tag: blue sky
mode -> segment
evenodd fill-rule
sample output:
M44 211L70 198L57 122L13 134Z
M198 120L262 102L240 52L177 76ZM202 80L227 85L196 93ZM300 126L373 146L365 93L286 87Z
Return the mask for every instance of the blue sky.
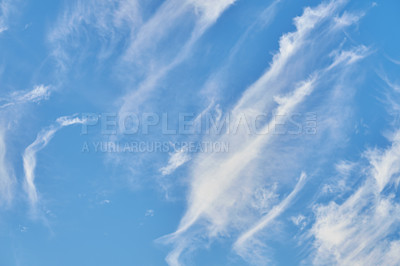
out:
M398 31L400 3L394 0L376 1L327 0L322 1L252 0L84 0L58 1L0 0L0 265L350 265L400 265L400 207L398 186L400 181L400 36Z

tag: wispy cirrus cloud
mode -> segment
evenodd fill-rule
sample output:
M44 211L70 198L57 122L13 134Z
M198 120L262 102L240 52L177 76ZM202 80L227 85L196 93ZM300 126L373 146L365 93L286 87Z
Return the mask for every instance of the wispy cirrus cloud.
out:
M329 264L352 265L396 265L400 263L400 240L397 233L399 229L400 215L400 206L397 194L400 181L400 136L399 125L388 124L392 128L391 133L385 132L379 132L386 135L388 144L383 148L367 148L362 154L361 158L354 162L348 161L341 161L336 167L338 174L334 179L338 186L333 190L329 189L328 193L335 195L334 199L326 203L314 203L313 208L315 216L315 221L308 233L314 238L313 243L314 250L309 261L316 265ZM390 117L398 114L396 103L399 97L397 87L384 75L379 75L389 88L386 94L385 111ZM353 180L359 180L356 184Z
M192 4L195 8L196 13L200 14L201 19L200 23L201 23L205 26L206 26L211 23L214 23L219 17L228 7L236 2L236 0L222 0L218 1L208 0L200 1L202 0L189 0L188 2Z
M167 165L159 169L163 176L169 175L173 173L177 169L192 159L192 156L190 155L187 146L179 149L175 151L176 147L174 147L174 152L170 153ZM217 113L216 122L218 122L221 117L221 112L218 105L215 104L213 99L206 108L197 116L193 120L193 126L199 128L197 127L201 127L202 119L206 116L212 113ZM191 138L195 139L196 135Z
M195 11L196 22L190 38L181 50L181 55L172 60L170 65L162 67L155 76L160 75L181 62L196 41L218 18L225 9L235 1L231 0L205 1L181 1L171 0L165 1L149 19L143 21L141 10L141 5L138 1L122 0L116 2L107 0L86 2L78 0L68 6L55 26L48 34L48 40L52 48L54 57L58 62L60 67L65 70L70 62L77 58L69 51L88 46L88 41L94 43L99 40L101 44L99 58L108 57L118 43L128 41L126 51L122 52L123 58L130 63L139 61L143 62L143 55L150 51L154 53L153 49L164 37L169 35L174 28L178 26L183 17L189 15ZM89 28L93 29L97 36L89 36Z
M397 65L400 65L400 60L398 60L388 56L386 56L388 59L389 60L393 63Z
M1 127L0 130L0 205L4 204L9 205L13 199L14 189L16 182L15 176L14 175L13 170L9 163L6 159L6 154L7 150L5 138L5 133Z
M253 236L257 234L271 223L280 215L285 211L294 199L305 184L307 176L303 172L300 177L298 182L292 192L283 200L279 204L275 206L264 216L254 225L249 229L241 234L238 238L234 244L234 249L239 255L256 264L258 260L265 262L265 256L257 257L257 251L255 250L257 246L264 246L261 241L255 240ZM249 245L248 241L254 242ZM250 246L250 250L246 249Z
M168 0L163 3L152 17L143 24L136 36L132 36L131 42L128 47L125 56L125 60L130 61L134 61L136 60L149 50L153 53L157 44L165 38L178 26L182 19L189 16L194 12L195 14L195 19L193 28L191 32L189 32L189 37L181 50L172 62L177 61L176 63L172 63L172 65L178 64L179 61L184 60L179 58L187 56L187 53L193 45L210 26L214 24L221 14L231 5L236 1L234 0L201 1L193 0L178 1L176 0Z
M0 103L2 103L2 105L0 105L0 109L1 109L19 104L30 103L28 102L34 103L38 103L44 100L48 100L50 96L52 91L52 87L41 84L42 85L38 85L34 86L33 90L29 91L21 91L10 93L12 94L6 97L7 98L0 99Z
M333 201L326 205L315 205L316 220L312 227L311 232L315 238L314 246L316 250L313 262L317 265L325 264L356 265L396 265L400 262L399 249L400 240L395 236L400 220L400 206L395 195L399 181L400 167L398 163L400 159L400 132L396 131L390 145L386 150L375 149L366 151L364 155L368 161L369 165L365 166L366 170L366 175L361 186L341 203Z
M38 202L38 195L36 187L34 182L35 180L35 176L36 162L37 152L45 148L49 142L53 137L55 133L64 127L76 124L82 124L87 122L75 116L67 116L65 117L61 117L56 120L56 123L46 128L39 132L34 142L28 146L25 150L23 154L23 164L25 176L24 182L24 186L27 193L29 201L32 207L35 208Z
M128 92L123 98L119 113L124 113L139 109L141 105L147 100L158 84L168 73L187 59L190 55L195 45L207 30L213 25L226 9L236 2L233 0L201 1L191 0L187 0L183 2L174 0L169 0L162 4L162 5L150 20L143 25L137 35L130 44L124 57L127 62L131 62L140 61L139 67L149 70L144 74L145 78L140 83L135 90ZM167 59L161 61L153 55L158 53L154 49L161 40L175 29L184 18L192 15L195 10L194 24L191 30L185 38L180 42L179 49L167 52L173 55ZM146 62L150 62L150 64L142 64L144 58Z
M186 163L186 162L190 160L190 156L185 149L182 149L172 154L171 155L168 162L168 165L164 167L160 168L160 173L161 171L162 175L168 175L172 173L179 167Z
M135 1L121 0L116 2L105 0L101 1L75 1L71 4L69 3L66 10L48 35L48 40L54 57L62 70L66 70L73 61L84 61L85 54L81 52L90 48L90 56L95 55L98 59L107 58L112 55L115 63L112 69L122 79L127 92L120 100L120 113L129 112L140 107L142 103L149 99L150 94L167 74L187 59L190 55L195 45L202 36L235 1L231 0L205 1L184 0L186 1L170 0L162 2L149 17L142 18L143 9L145 5ZM188 24L184 34L176 40L179 45L158 45L161 42L167 43L176 37L175 31L183 26L183 21Z
M7 158L7 144L10 137L8 133L13 129L10 123L14 123L17 118L16 112L20 112L19 107L29 103L38 103L49 98L51 93L51 86L38 85L29 91L16 91L5 97L0 99L0 204L4 203L8 205L11 203L14 197L15 188L17 184L17 181L15 177L13 165Z
M218 96L225 82L229 76L229 68L232 64L235 57L242 47L249 36L255 32L258 28L267 28L273 21L277 13L278 8L280 3L284 1L280 0L274 0L261 12L257 18L246 30L240 37L231 49L229 56L226 60L221 68L213 72L206 82L202 89L202 93L208 97L214 98Z
M257 163L261 160L260 154L263 153L263 160L281 155L273 154L274 146L278 145L280 139L285 144L284 136L280 138L272 134L252 135L245 132L235 135L224 135L215 139L229 142L235 149L226 154L214 154L198 155L192 163L190 187L188 197L188 207L175 233L162 239L168 243L173 243L175 247L167 257L167 262L171 265L179 265L181 254L196 247L196 235L206 236L210 239L229 233L245 232L255 224L258 232L264 228L263 217L277 217L277 215L260 217L249 207L252 197L253 188L263 186L271 175L277 174L284 178L288 174L281 171L274 173L272 169L263 174L263 178L258 178L257 174L261 168ZM303 110L302 105L322 84L327 77L333 75L344 75L351 65L368 55L368 49L361 46L347 50L342 49L338 56L327 56L331 63L324 65L307 66L307 61L313 62L316 57L323 56L325 44L330 42L339 33L341 28L350 26L346 23L340 23L335 19L340 9L347 1L332 1L325 2L314 8L305 8L303 15L294 19L296 31L281 36L279 52L274 55L270 68L255 82L247 89L232 110L231 115L238 117L244 114L250 119L262 112L277 114L275 120L271 120L263 126L273 132L276 124L285 124L285 114L293 113L297 110ZM288 207L290 200L282 200L278 213L283 213ZM292 174L299 170L294 162L292 167L285 165ZM252 243L251 239L257 235L251 233L247 240L239 243ZM324 25L324 34L320 35L317 31ZM306 50L311 44L314 48L312 52ZM299 185L295 190L294 195L303 186ZM249 258L249 254L241 253L244 258ZM250 246L247 250L252 250L254 246ZM329 49L337 50L336 46ZM281 146L280 149L290 148ZM322 141L316 138L315 142Z
M127 0L111 1L107 0L95 1L86 1L76 0L68 4L55 25L48 34L47 38L52 52L53 57L62 71L68 70L71 64L77 61L81 61L84 56L83 51L90 49L95 49L97 53L97 59L104 59L109 57L114 51L115 47L119 42L123 42L125 35L134 34L135 30L142 22L139 2L135 0Z
M9 18L12 8L11 1L9 0L3 0L1 1L0 2L0 34L8 29L8 22Z

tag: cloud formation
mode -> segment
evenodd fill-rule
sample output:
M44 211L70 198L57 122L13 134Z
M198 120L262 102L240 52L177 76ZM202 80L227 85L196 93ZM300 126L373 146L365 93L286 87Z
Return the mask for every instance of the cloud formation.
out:
M65 116L57 119L55 124L52 125L38 133L35 141L26 148L23 155L23 164L25 176L24 184L25 190L28 195L29 201L32 207L36 206L38 202L38 195L36 187L34 182L35 180L35 173L37 152L45 148L58 130L62 129L64 127L76 124L82 124L87 122L77 117L71 116Z
M107 58L112 55L116 46L122 41L126 34L135 34L136 29L142 22L139 2L135 0L126 0L112 1L108 0L94 1L95 0L86 1L76 0L78 1L69 2L64 11L47 36L48 42L52 50L52 55L61 71L69 70L71 64L77 61L81 61L85 54L82 52L87 49L89 44L99 44L96 48L98 60L102 60ZM89 34L92 29L97 34L93 36Z
M46 86L42 84L43 85L38 85L34 86L33 90L29 91L23 91L13 92L11 95L4 99L0 99L0 102L2 102L2 105L0 105L0 109L1 109L19 104L30 103L38 103L44 100L48 100L50 96L52 91L52 87L50 86Z
M371 4L344 0L321 0L315 6L302 8L304 4L284 1L187 0L144 1L132 0L75 0L62 3L59 15L49 28L48 18L20 25L11 20L15 3L10 0L0 0L0 36L12 40L1 47L21 64L21 74L32 67L33 76L19 80L18 72L6 68L1 78L10 93L2 94L0 100L0 207L17 205L20 185L34 213L42 207L37 178L42 178L37 159L58 131L67 126L87 123L76 116L59 117L54 123L31 135L31 125L52 118L59 110L68 113L84 110L103 114L94 115L85 144L86 154L95 165L89 176L107 176L79 185L79 199L104 212L119 210L118 214L124 217L123 208L138 208L132 200L147 200L152 208L129 213L133 217L167 224L159 230L169 230L171 223L178 223L172 231L159 231L157 242L169 246L165 260L170 265L191 265L195 253L204 248L212 260L216 257L254 265L268 265L283 261L288 264L323 265L400 265L399 204L400 163L399 98L393 94L400 91L396 71L371 73L389 63L393 69L399 65L398 59L387 56L383 63L377 58L388 41L377 43L372 39L391 34L368 31L368 39L360 29ZM225 143L230 147L228 152L190 150L186 147L163 154L169 142L168 148L182 144ZM202 130L204 120L211 118L220 129L184 134L181 130L181 113L190 112L190 126ZM38 83L30 90L11 89L28 80L38 80L47 69L45 80L57 80L58 95L53 95L55 86ZM142 152L118 148L144 144L154 147L162 143L162 151L150 148ZM145 126L145 112L157 113L157 123ZM169 203L159 202L153 193L161 189ZM143 231L138 242L153 240L154 235ZM143 193L127 194L127 185L143 189ZM48 29L44 44L40 44L41 25ZM125 125L139 126L136 133L123 131ZM18 24L21 31L4 32ZM29 224L29 234L38 234L34 226ZM111 197L119 188L124 190L122 195ZM51 97L57 97L54 102L39 104ZM89 219L101 218L99 211ZM108 180L110 163L113 180ZM396 56L395 50L382 52ZM50 196L58 191L50 190L45 193ZM93 184L101 193L91 191ZM382 83L391 90L378 87ZM32 108L32 113L25 112L27 107ZM293 255L287 257L286 247ZM27 20L36 10L29 11ZM107 126L117 129L108 131Z
M188 161L190 160L190 156L185 149L180 149L182 150L173 153L170 157L167 166L160 168L160 173L161 171L162 175L169 175L175 171L176 169L184 164Z
M14 188L16 181L14 174L10 165L6 159L6 152L7 150L5 138L5 133L1 127L0 129L0 205L7 204L8 206L11 202L13 197Z
M28 103L38 103L49 98L51 91L51 86L37 85L30 91L20 91L14 92L4 98L0 98L0 205L4 204L9 206L13 200L17 182L14 172L14 165L7 159L8 133L10 133L12 129L12 124L18 119L14 112L20 112L20 109L16 109L16 107L23 106Z
M261 113L275 113L275 119L270 119L261 131L267 134L252 135L245 131L240 132L236 135L224 135L215 137L214 140L227 141L236 149L226 154L199 154L192 164L187 210L181 220L176 232L162 239L166 242L174 244L174 248L168 256L166 261L171 265L181 265L181 254L201 245L201 241L195 239L200 235L209 239L217 238L230 232L241 232L234 249L244 258L248 259L257 255L248 251L254 250L257 245L251 245L245 248L245 244L254 244L253 238L272 220L287 209L292 199L299 191L304 183L304 174L292 193L280 203L268 211L266 216L259 216L249 207L255 187L263 186L274 173L272 169L263 174L263 178L258 179L256 173L260 172L260 163L268 158L279 155L268 152L268 148L273 149L282 137L272 133L276 131L276 125L286 124L285 114L290 114L302 109L302 104L320 87L329 75L344 75L349 66L368 56L368 48L361 46L346 50L342 48L331 47L336 54L331 54L329 64L311 67L307 66L308 61L312 62L315 58L322 55L327 43L344 27L349 27L349 23L339 23L335 17L347 1L328 1L314 8L306 8L301 16L294 18L296 31L285 34L280 39L278 52L274 55L270 67L259 79L246 89L243 95L233 107L231 113L233 117L239 118L244 115L250 119ZM294 174L297 168L294 163L292 169L289 165L285 166ZM324 35L319 35L318 31L323 24L325 28ZM315 46L312 52L305 50L311 45ZM284 172L280 171L281 178L284 178ZM281 145L280 149L287 149Z
M364 155L368 160L368 164L362 172L366 174L362 183L353 193L342 202L331 201L328 205L315 205L316 220L312 227L311 232L315 238L315 256L313 263L317 265L327 264L354 265L396 265L400 263L400 240L393 234L399 229L400 215L400 206L395 196L400 179L400 168L399 164L400 156L400 132L396 131L391 142L391 146L384 150L375 149L366 151Z
M274 207L254 225L249 229L241 234L238 238L234 244L234 248L238 254L244 257L249 260L255 260L255 255L256 253L254 249L255 245L254 242L251 246L251 250L246 250L247 241L254 241L253 238L258 232L262 230L266 227L278 217L281 213L285 211L299 192L303 187L306 181L307 176L303 172L300 177L298 182L293 190L284 200ZM247 255L250 254L250 256Z
M0 34L5 31L8 30L8 22L12 7L11 5L11 1L9 0L4 0L0 1Z

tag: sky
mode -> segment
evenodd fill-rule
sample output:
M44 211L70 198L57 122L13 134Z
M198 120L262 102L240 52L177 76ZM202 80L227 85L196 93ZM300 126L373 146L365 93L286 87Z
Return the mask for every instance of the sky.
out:
M400 1L318 0L147 0L0 0L0 265L42 266L53 265L400 265L400 64Z

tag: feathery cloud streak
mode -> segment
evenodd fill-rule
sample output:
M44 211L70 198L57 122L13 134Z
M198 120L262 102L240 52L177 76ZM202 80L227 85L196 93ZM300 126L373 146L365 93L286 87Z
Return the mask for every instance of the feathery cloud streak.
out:
M293 190L282 202L275 206L251 228L239 236L234 245L235 250L241 255L243 249L246 248L246 242L250 239L261 230L267 226L285 210L293 200L301 189L302 189L306 181L307 176L303 172L300 177L298 182Z
M168 255L167 260L171 265L179 264L179 255L193 243L188 239L194 236L188 230L196 223L204 221L207 225L202 234L206 234L210 237L217 236L239 221L233 221L226 217L245 216L237 213L244 209L251 194L252 186L259 185L251 176L246 175L247 181L243 180L245 169L250 172L255 171L254 164L258 159L261 152L275 136L269 134L258 136L252 136L248 134L239 134L235 136L221 136L220 140L228 141L236 150L227 154L221 155L210 154L204 155L199 155L193 166L192 177L188 201L188 208L176 232L165 239L177 243L174 250ZM311 70L304 81L299 81L300 75L287 76L287 74L299 69L298 63L306 68L307 60L311 60L323 50L314 49L313 54L306 54L303 49L317 38L320 44L325 40L315 33L319 26L328 21L329 28L325 37L328 40L337 33L339 29L349 25L344 23L338 24L334 18L338 10L347 1L331 1L312 8L306 8L302 16L295 18L296 31L282 36L279 51L274 57L270 68L252 85L245 92L233 109L233 116L239 116L244 113L250 117L261 112L270 112L278 114L285 114L294 112L305 99L310 95L322 78L330 71L340 72L345 70L347 66L366 56L367 48L358 48L333 58L333 63L318 70ZM271 129L276 125L286 121L281 115L278 121L270 121L265 127ZM294 84L299 84L293 92L287 90ZM256 224L254 221L245 221L243 225ZM262 217L258 224L263 225ZM181 243L187 243L186 247ZM278 95L287 94L283 97Z
M327 263L345 265L396 265L400 263L400 240L397 234L400 220L400 206L397 195L400 178L400 132L397 128L389 137L390 145L384 149L370 148L363 153L363 158L367 159L367 164L362 162L347 164L352 167L339 167L339 180L345 187L349 176L353 177L359 174L362 179L362 183L340 202L333 200L327 204L315 204L314 209L316 220L309 232L315 237L314 245L315 249L313 263L319 265ZM391 97L399 96L395 86L385 78L388 86L391 87ZM348 193L349 189L339 191L339 195ZM391 100L387 103L390 107Z
M108 0L92 1L94 0L86 1L77 0L70 5L58 20L54 28L48 34L47 38L51 48L53 57L62 71L66 71L74 61L80 59L83 55L82 50L87 49L87 45L91 42L96 44L96 41L100 43L100 47L97 47L99 60L109 57L114 51L116 45L123 41L125 34L133 34L142 22L139 3L135 0L126 0L112 1ZM89 35L90 29L94 29L97 36L94 37Z
M5 31L8 30L8 22L12 7L11 5L11 1L9 0L4 0L0 1L0 34Z
M143 102L148 98L150 93L154 90L159 81L169 73L173 69L184 61L190 54L195 44L202 36L217 20L220 15L231 5L236 1L234 0L201 1L193 0L187 0L183 5L181 1L169 0L162 5L154 16L145 24L141 28L136 39L130 45L124 58L129 62L137 60L149 47L154 47L161 39L165 35L172 30L183 17L191 13L194 7L196 14L195 24L190 35L183 44L183 46L167 63L157 62L158 67L153 68L153 64L145 79L139 84L138 89L133 91L124 96L122 105L119 113L123 113L138 109ZM151 62L156 59L152 59Z
M14 196L14 191L16 183L17 183L15 178L12 164L7 159L7 133L11 131L9 123L15 118L13 113L16 106L28 103L38 103L49 98L51 93L51 86L37 85L30 91L20 91L11 93L10 95L4 98L0 99L0 164L0 204L5 203L9 205L11 203Z
M400 263L400 240L392 234L399 228L400 216L400 206L395 195L399 181L400 168L398 163L400 159L400 134L398 130L394 135L391 147L385 150L368 150L365 155L369 162L366 175L362 185L342 203L331 202L327 205L315 205L316 220L310 232L315 236L315 246L316 250L314 264L318 265L328 263L344 265L396 265Z
M16 181L14 176L12 170L6 159L6 153L7 149L5 139L5 133L1 127L0 129L0 204L1 206L4 202L6 204L10 204L12 200L14 187Z
M48 100L51 94L52 88L51 86L40 85L36 85L33 90L26 92L13 92L10 96L5 99L0 99L0 102L4 102L0 105L0 109L6 108L12 106L19 104L22 104L30 102L37 103L41 102L43 100Z
M45 148L56 132L64 127L76 124L82 124L87 122L79 118L71 116L72 117L61 117L56 120L56 123L38 133L35 141L26 148L23 155L23 164L25 176L25 180L24 184L30 203L34 208L37 204L38 200L38 196L36 187L34 182L35 180L35 173L37 152Z

